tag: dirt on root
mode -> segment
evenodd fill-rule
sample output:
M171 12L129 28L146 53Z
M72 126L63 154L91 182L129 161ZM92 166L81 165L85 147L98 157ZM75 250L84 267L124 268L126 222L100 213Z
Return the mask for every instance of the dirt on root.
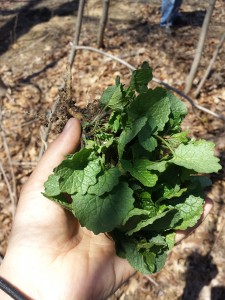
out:
M5 140L1 134L0 158L11 185L13 184L10 167L4 145L6 140L12 160L12 165L18 194L37 163L42 143L41 137L46 119L65 79L67 60L73 37L78 6L78 1L55 0L37 1L1 1L0 12L0 77L8 88L6 95L1 98L1 125L5 133ZM220 159L224 169L211 177L213 185L207 196L214 200L213 210L199 228L170 252L166 265L161 272L148 276L136 274L109 299L153 299L216 300L225 299L225 242L224 237L225 203L225 122L215 117L191 107L190 103L186 102L189 111L182 128L189 130L192 136L213 141L216 145L216 154ZM104 40L105 51L121 58L137 68L144 61L148 61L154 70L154 76L180 90L184 90L186 78L191 66L208 2L195 0L183 1L181 12L188 22L184 25L176 28L169 34L160 29L160 1L111 0L110 13ZM112 85L117 75L121 76L124 83L128 82L131 73L127 67L97 53L79 50L72 70L72 100L83 109L89 104L99 100L102 92L108 85ZM225 116L225 50L223 46L196 103ZM198 72L196 76L190 96L194 99L194 92L206 69L224 29L225 12L223 0L217 0L213 14ZM6 184L1 174L0 189L0 258L4 257L12 224L12 213L15 204L11 200ZM101 0L89 0L86 5L80 44L95 47L101 8ZM51 133L49 141L55 138L55 133Z

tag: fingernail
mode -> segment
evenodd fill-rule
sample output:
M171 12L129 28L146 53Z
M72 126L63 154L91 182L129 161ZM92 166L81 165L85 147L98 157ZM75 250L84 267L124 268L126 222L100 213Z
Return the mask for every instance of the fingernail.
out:
M70 128L72 125L75 119L73 118L72 118L68 120L62 132L63 134L66 133L69 129L70 131Z

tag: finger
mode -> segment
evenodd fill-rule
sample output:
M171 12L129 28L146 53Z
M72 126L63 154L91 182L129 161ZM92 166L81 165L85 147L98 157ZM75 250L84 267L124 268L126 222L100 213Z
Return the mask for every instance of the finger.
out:
M42 158L39 162L33 173L30 178L28 183L31 184L35 182L40 184L44 183L55 167L60 164L67 154L74 153L80 143L81 129L79 121L73 118L71 118L67 123L62 133L58 136L54 142L50 144L47 150Z
M52 142L27 182L21 192L19 203L18 203L16 220L19 221L23 220L23 223L29 222L41 224L54 224L56 219L59 225L61 224L61 228L65 228L65 224L67 224L69 220L68 216L60 206L53 202L48 200L40 193L44 191L44 183L57 165L64 159L66 155L75 151L80 143L81 129L79 121L73 118L67 122L67 123L63 131L56 139L53 143Z
M203 221L209 213L211 210L213 206L213 203L211 199L207 198L205 202L205 203L202 215L201 217L195 226L189 229L185 230L177 230L176 232L176 236L175 238L176 244L182 241L182 240L190 235Z

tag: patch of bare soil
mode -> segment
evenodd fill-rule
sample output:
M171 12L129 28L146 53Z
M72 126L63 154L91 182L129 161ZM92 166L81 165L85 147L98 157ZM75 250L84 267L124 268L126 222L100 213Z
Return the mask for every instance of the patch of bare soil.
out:
M78 1L55 0L37 1L1 1L0 40L0 77L8 88L8 94L1 99L2 126L5 138L1 135L0 158L7 177L12 178L4 145L6 140L12 159L12 163L18 195L22 185L31 173L36 164L42 143L41 136L45 118L48 114L58 94L58 90L64 81L67 58L70 51L75 25ZM217 175L212 175L213 185L207 196L214 200L214 208L201 226L192 234L173 249L163 270L151 276L136 275L109 299L174 299L201 300L210 299L214 300L225 299L225 251L224 230L225 210L225 176L224 169ZM105 51L117 56L137 67L147 59L154 71L154 76L181 90L185 88L185 81L191 65L208 2L193 0L185 1L182 6L182 12L190 22L186 26L176 27L170 36L159 28L160 14L160 5L158 1L112 0L110 10L110 16L105 35ZM93 52L78 51L72 72L73 79L72 94L74 101L82 107L99 99L104 88L113 83L118 74L126 84L130 76L130 72L125 66ZM189 129L193 136L214 141L216 145L216 153L225 167L225 123L221 120L195 109L188 103L189 113L184 122L184 129ZM197 103L225 116L225 51L223 47L210 75L202 90ZM201 79L224 29L225 12L223 0L217 0L199 69L190 96L194 97L193 92ZM3 258L6 250L8 238L12 223L12 213L14 205L11 200L5 181L1 174L0 189L0 257ZM91 46L95 46L101 8L101 0L89 0L86 6L80 44ZM55 138L52 132L50 140Z

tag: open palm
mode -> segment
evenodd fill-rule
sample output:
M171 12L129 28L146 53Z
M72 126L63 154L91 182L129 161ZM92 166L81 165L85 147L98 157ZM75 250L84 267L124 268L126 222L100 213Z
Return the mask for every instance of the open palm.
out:
M58 165L66 155L75 151L80 142L80 124L74 119L70 119L64 131L50 146L28 181L22 190L7 252L0 270L0 274L31 298L44 300L57 299L69 300L76 299L105 299L119 287L134 271L126 261L116 256L114 244L105 234L96 235L84 228L80 227L79 223L70 212L64 210L56 204L48 200L42 195L44 182L51 173L54 167Z
M44 183L54 168L63 160L66 155L75 151L80 142L81 129L78 120L70 119L64 130L50 146L22 190L6 255L0 269L0 275L11 283L29 297L36 300L56 300L60 299L65 300L105 299L111 294L135 272L127 261L116 256L114 244L112 240L104 234L95 235L86 229L81 227L78 222L70 212L66 211L56 204L48 200L42 195ZM0 291L0 299L11 299ZM212 204L208 203L205 209L205 215L210 209ZM180 233L180 238L184 236Z

